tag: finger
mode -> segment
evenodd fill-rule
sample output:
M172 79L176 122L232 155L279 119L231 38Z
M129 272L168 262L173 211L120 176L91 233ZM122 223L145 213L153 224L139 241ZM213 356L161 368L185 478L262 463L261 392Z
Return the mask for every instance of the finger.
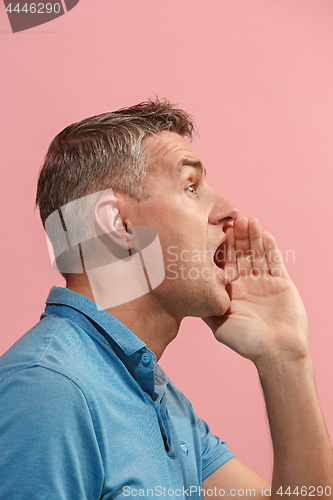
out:
M234 231L233 227L229 227L225 232L227 237L226 244L226 256L224 268L225 272L230 276L231 280L238 279L238 271L236 258L235 251L235 246Z
M263 231L263 242L267 263L269 267L270 274L274 277L278 277L289 278L289 276L284 265L282 257L275 240L273 236L267 231Z
M266 259L262 236L262 232L259 220L255 218L249 218L249 229L250 249L252 265L252 272L255 276L259 276L262 274L269 274L269 267Z
M223 230L226 234L227 229L232 228L233 228L233 222L229 222L227 223L223 226Z
M250 255L250 248L249 231L248 222L247 218L242 216L237 218L234 223L234 228L235 246L238 272L240 276L243 275L247 276L251 273L252 267Z

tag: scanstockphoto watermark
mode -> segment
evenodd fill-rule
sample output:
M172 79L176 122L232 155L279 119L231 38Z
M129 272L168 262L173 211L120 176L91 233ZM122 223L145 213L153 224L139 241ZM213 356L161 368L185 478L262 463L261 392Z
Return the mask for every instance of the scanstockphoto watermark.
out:
M217 497L215 496L224 497L228 496L233 497L239 496L242 497L256 497L256 489L233 489L227 490L222 488L218 489L218 487L207 489L192 485L194 486L178 488L169 488L161 486L156 486L153 488L135 488L128 486L123 486L123 492L124 496L129 497L168 497L166 498L180 497L184 498L193 496L198 497L198 496ZM270 488L265 490L262 486L261 496L270 496Z
M211 280L223 269L227 268L227 273L231 280L237 279L240 274L244 276L249 275L255 279L259 279L262 275L269 277L269 269L273 264L274 270L273 277L282 277L282 271L276 267L276 264L283 262L295 262L296 258L295 250L265 250L263 254L258 251L250 250L247 251L231 249L224 246L216 251L209 250L181 249L174 245L170 245L167 249L165 261L167 273L167 279L171 280L182 279L187 279L194 280L202 278L206 280Z
M49 22L67 13L75 7L79 2L79 0L61 0L40 2L32 1L16 1L12 2L8 0L4 0L4 5L13 33L17 33Z
M81 197L60 207L49 215L45 221L46 239L52 266L65 277L72 274L80 274L89 286L98 310L116 307L141 297L153 291L166 279L174 280L178 278L194 280L202 278L206 280L220 279L226 283L233 279L237 279L240 272L239 263L243 264L246 274L250 268L254 278L258 278L264 269L264 264L259 265L262 260L269 262L282 260L282 254L275 250L271 255L268 251L263 257L252 251L244 253L237 251L228 255L228 248L221 244L216 251L187 250L176 246L170 246L163 252L157 229L145 226L132 226L128 228L119 223L120 215L112 189L106 189ZM100 206L109 206L109 225L106 231L97 214ZM295 252L287 250L285 259L295 261ZM278 276L278 267L273 276ZM267 271L265 278L271 276ZM229 267L228 262L235 263Z
M53 268L61 273L64 277L69 274L81 274L87 282L99 310L112 308L134 300L152 291L163 282L165 275L163 255L157 230L144 226L130 226L130 232L116 222L107 233L96 221L94 213L96 206L108 205L111 211L110 221L118 221L120 216L112 189L106 189L80 198L60 207L48 216L45 222L45 226L48 250Z
M176 497L180 497L184 498L193 496L198 497L255 497L256 493L261 497L271 497L272 491L271 487L262 486L256 490L252 488L245 489L241 488L237 489L233 488L229 489L217 488L218 487L206 489L198 486L193 486L178 488L170 488L159 486L152 488L135 488L128 486L123 486L123 493L125 497L166 497L171 498ZM291 494L305 496L315 496L324 497L331 496L331 486L297 486L293 488L290 486L283 488L281 485L277 490L277 494L282 496L286 494L289 498Z

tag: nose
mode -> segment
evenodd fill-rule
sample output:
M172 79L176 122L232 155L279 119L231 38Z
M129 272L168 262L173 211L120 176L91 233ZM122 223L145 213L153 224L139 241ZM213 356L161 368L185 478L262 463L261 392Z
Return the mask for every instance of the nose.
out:
M239 215L239 211L231 201L227 198L219 193L215 191L215 202L210 213L209 222L214 225L220 224L223 226L229 222L231 222L236 219Z

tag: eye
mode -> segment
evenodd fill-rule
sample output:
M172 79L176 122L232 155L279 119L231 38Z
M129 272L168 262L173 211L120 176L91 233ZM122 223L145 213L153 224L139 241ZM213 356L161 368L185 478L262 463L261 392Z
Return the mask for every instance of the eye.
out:
M191 193L196 194L197 194L197 186L196 184L192 184L188 186L185 190L185 191L190 190Z

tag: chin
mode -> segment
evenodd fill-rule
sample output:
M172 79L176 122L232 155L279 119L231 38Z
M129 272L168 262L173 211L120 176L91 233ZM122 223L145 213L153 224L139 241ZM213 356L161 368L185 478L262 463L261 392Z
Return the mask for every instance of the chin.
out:
M224 289L223 291L219 291L215 298L215 303L214 312L209 315L214 316L221 316L225 314L228 310L230 305L230 298L226 290Z

